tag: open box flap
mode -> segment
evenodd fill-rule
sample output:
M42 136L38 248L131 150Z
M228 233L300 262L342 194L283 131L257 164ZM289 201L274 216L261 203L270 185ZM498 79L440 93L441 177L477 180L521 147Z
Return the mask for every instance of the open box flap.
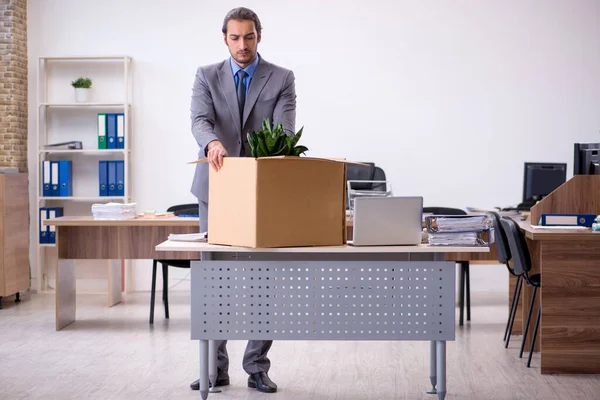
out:
M342 158L330 158L324 157L326 158L307 157L285 156L273 156L269 157L265 157L255 158L256 160L283 159L287 158L292 159L298 159L298 158L310 160L330 161L339 162L350 164L363 165L368 166L368 165L360 162L352 161ZM188 162L188 164L196 164L205 162L209 162L207 158L203 158L195 161ZM223 157L226 158L228 157Z

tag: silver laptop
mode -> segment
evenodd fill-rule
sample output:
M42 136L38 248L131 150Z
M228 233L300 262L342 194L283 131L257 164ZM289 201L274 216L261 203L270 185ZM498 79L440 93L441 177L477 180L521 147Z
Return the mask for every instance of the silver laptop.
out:
M347 244L357 246L382 245L415 245L421 243L422 235L422 221L423 197L363 197L354 199L353 222L353 239Z

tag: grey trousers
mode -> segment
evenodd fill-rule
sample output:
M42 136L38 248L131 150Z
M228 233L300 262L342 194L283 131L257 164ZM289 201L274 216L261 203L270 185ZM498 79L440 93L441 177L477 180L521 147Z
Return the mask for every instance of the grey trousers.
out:
M272 340L250 340L247 344L242 363L243 369L249 374L260 372L268 372L270 368L270 361L267 356L267 354L272 344ZM218 379L228 373L229 364L228 354L226 348L227 340L215 341L218 347L217 356ZM200 232L208 232L208 203L199 200L199 210Z

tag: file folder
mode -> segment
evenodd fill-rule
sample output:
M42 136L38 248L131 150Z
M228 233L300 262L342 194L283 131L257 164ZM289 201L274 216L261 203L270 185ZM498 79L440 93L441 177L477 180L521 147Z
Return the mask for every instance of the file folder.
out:
M51 166L50 161L43 161L43 166L42 164L43 170L42 169L43 181L43 196L47 197L52 195L51 186Z
M116 165L116 188L115 195L120 196L124 196L124 162L123 160L113 161Z
M63 216L63 208L61 207L54 207L52 208L48 208L48 217L49 219L56 218ZM56 226L54 225L49 225L49 232L48 243L53 244L57 243L56 242Z
M106 113L98 113L97 118L97 122L98 144L98 149L106 149L107 147L106 134Z
M578 226L591 227L597 215L593 214L541 214L539 221L539 225L544 226Z
M56 242L56 227L53 225L49 225L48 228L48 243L51 244L55 244ZM52 208L48 208L48 219L51 219L56 217L56 211Z
M60 160L58 170L59 168L58 180L59 178L59 195L64 197L67 196L72 196L72 160Z
M62 207L56 207L52 208L55 210L55 216L56 218L61 217L64 215L64 208Z
M51 176L50 174L51 182L51 196L58 196L60 195L59 188L59 165L58 161L52 161L50 162L51 166Z
M44 225L43 224L43 220L47 218L48 218L48 209L42 206L39 210L40 214L39 227L39 243L49 243L49 231L48 226Z
M116 148L120 149L124 149L124 128L125 130L124 121L124 114L116 114L117 116L117 143Z
M116 114L112 113L106 115L106 125L107 145L106 149L116 149L117 121Z
M101 161L103 160L99 161L99 171L98 175L99 179L99 196L108 196L108 161Z
M116 191L117 190L116 185L116 165L115 161L108 161L108 195L111 196L117 196Z

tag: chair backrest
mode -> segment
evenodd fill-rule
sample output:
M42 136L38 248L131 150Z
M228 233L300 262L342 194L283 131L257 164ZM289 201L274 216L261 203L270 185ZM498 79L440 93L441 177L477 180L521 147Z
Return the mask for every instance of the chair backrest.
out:
M511 260L511 254L510 249L508 243L506 234L500 222L500 217L498 213L491 210L488 214L492 220L493 224L495 239L495 244L498 257L498 261L505 264Z
M362 162L367 165L351 164L347 164L346 173L346 179L353 181L374 181L375 168L376 168L373 162ZM372 190L372 182L358 183L352 183L352 188L358 190Z
M346 181L386 181L386 176L384 171L382 168L378 167L372 162L360 162L367 165L353 164L347 164L346 171ZM378 191L385 192L387 189L387 184L384 182L352 182L352 190L369 191ZM351 207L348 201L345 208L349 209Z
M167 209L167 212L172 212L176 215L199 215L199 204L197 203L191 203L189 204L184 204L176 205L172 206Z
M386 181L386 175L383 169L379 167L375 166L373 170L373 180L376 181ZM385 183L373 183L372 185L372 189L378 191L385 191L386 187Z
M524 235L516 222L509 217L503 217L499 220L505 232L512 257L513 267L514 273L517 275L527 274L531 269L531 258Z
M454 208L442 207L424 207L423 209L423 213L437 215L467 215L467 212L463 210Z

